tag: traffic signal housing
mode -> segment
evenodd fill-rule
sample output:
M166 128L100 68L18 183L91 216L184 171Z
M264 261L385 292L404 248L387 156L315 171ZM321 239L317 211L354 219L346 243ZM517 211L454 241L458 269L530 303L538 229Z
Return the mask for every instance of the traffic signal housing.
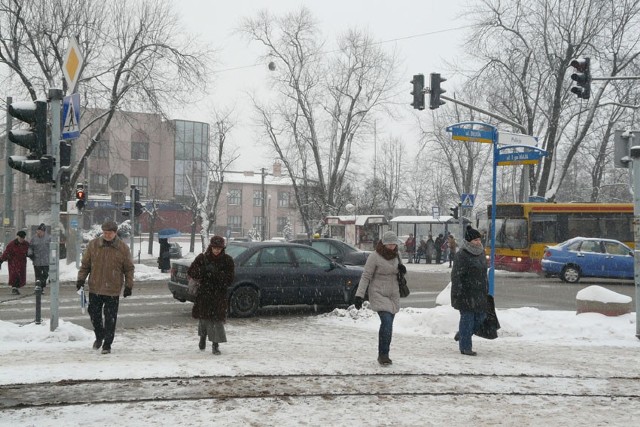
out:
M81 211L86 207L87 195L86 190L83 184L77 184L76 189L76 206L79 211Z
M33 101L16 102L9 105L8 112L11 116L29 125L28 129L9 130L8 135L9 141L28 149L30 153L26 156L18 155L8 157L8 165L12 168L25 173L32 179L39 183L48 183L53 182L53 168L55 159L47 153L47 115L48 105L46 101L39 100Z
M413 85L413 89L411 93L413 96L413 101L411 104L414 109L423 110L425 109L424 79L424 74L418 74L413 76L413 78L410 83Z
M577 95L578 98L585 99L590 99L591 86L590 61L589 57L573 59L570 64L576 71L571 75L571 79L576 82L576 86L572 87L571 92Z
M458 219L459 217L459 206L455 206L457 207L450 208L451 214L454 219Z
M430 73L430 97L429 108L433 110L439 108L439 106L445 104L445 102L441 100L441 95L447 91L441 88L441 83L447 80L441 77L440 73Z
M132 186L131 193L131 200L133 204L132 210L133 210L135 218L136 217L140 216L143 212L143 207L141 202L140 201L140 190L137 188Z

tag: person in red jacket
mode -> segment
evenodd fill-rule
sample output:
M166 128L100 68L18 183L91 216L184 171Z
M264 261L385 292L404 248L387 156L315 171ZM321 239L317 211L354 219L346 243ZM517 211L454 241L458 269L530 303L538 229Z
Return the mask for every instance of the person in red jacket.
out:
M17 232L17 238L8 243L0 259L0 266L3 262L8 261L9 269L9 285L12 286L12 294L19 295L20 293L18 289L26 285L26 274L27 254L29 247L29 243L25 240L26 236L26 232L21 230Z

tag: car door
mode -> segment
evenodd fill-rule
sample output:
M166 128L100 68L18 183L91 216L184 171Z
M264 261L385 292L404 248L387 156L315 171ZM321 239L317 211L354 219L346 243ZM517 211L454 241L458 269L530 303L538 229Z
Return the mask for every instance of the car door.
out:
M262 305L296 304L299 298L299 293L297 281L294 274L294 267L290 256L286 248L281 246L260 248L246 263L254 266L253 271L248 272L249 277L253 276L255 283L259 286L262 298Z
M605 274L606 268L605 263L606 259L601 247L600 240L584 240L581 245L579 251L576 255L577 261L581 269L583 276L601 277Z
M294 257L298 272L301 300L305 304L336 304L344 302L344 293L343 280L339 277L342 269L332 264L331 260L314 250L302 247L291 248Z
M631 250L625 245L618 242L610 241L603 241L603 245L606 253L607 262L606 277L632 279L634 276L634 257L630 254Z

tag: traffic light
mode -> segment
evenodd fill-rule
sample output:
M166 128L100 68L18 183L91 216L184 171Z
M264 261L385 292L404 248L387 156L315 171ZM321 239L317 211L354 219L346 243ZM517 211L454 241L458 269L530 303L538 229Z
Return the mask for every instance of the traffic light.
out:
M140 190L132 185L131 194L131 199L133 204L133 208L134 216L136 217L140 216L143 212L143 207L141 202L140 201Z
M60 158L59 166L70 166L71 162L71 144L64 140L60 140L59 149L59 160ZM70 182L70 171L63 171L60 176L60 180L61 184L65 184Z
M26 156L17 155L9 157L8 162L10 167L19 171L26 173L30 178L34 179L39 183L47 183L54 182L53 175L54 158L47 154L47 101L38 100L34 102L28 101L12 103L8 108L8 113L13 117L25 123L29 124L29 129L10 130L8 134L8 140L27 149L31 152Z
M457 206L453 208L450 208L451 213L454 219L458 219L459 217L459 206Z
M83 184L77 184L76 189L76 206L79 211L81 211L85 208L87 199L87 194Z
M413 85L413 89L411 93L413 96L413 101L411 104L414 109L424 110L425 106L424 83L424 74L418 74L413 76L413 78L410 83Z
M571 75L571 79L576 82L576 86L571 88L571 92L575 94L582 99L590 99L591 85L590 62L589 56L584 58L578 58L571 61L570 65L575 68L575 72Z
M441 88L441 83L447 80L441 77L439 73L430 73L430 104L429 108L433 110L439 108L439 106L446 103L440 99L441 95L447 91Z

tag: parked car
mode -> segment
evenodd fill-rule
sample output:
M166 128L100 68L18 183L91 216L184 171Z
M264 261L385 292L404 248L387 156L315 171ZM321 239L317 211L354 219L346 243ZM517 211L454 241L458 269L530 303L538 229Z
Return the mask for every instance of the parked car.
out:
M177 259L182 258L182 247L176 242L172 242L171 241L169 250L170 256L170 258Z
M306 244L312 247L341 265L352 265L363 266L371 251L364 251L339 240L331 238L317 238L315 239L297 239L289 241L292 243Z
M634 258L633 251L626 245L616 240L609 239L576 237L557 245L546 247L541 262L542 271L548 276L557 276L565 282L576 283L583 277L634 279Z
M277 242L229 242L226 251L235 261L235 279L228 291L230 315L238 317L252 317L260 307L272 305L310 305L315 304L335 307L352 305L363 268L355 266L342 266L310 247L298 244ZM168 288L176 299L183 302L195 300L188 292L188 284L187 272L190 262L179 260L172 262L171 274Z

